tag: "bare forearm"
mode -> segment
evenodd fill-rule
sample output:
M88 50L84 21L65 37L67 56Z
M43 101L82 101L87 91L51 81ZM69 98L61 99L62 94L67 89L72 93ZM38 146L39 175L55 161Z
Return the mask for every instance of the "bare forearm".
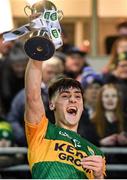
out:
M29 60L26 70L25 79L25 84L26 100L25 117L25 119L32 123L39 123L43 114L45 113L44 107L41 96L41 91L42 73L42 62L39 61Z
M25 79L25 86L26 94L35 93L36 90L37 89L38 89L37 92L36 93L38 94L41 92L39 91L38 91L41 87L42 77L42 62L38 61L35 61L30 59L27 66L26 70Z

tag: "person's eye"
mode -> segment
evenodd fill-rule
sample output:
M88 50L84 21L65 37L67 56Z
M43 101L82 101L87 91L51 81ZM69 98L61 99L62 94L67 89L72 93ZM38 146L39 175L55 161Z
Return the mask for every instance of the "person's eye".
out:
M67 94L63 94L61 97L63 98L67 98L69 96Z
M109 98L109 95L105 95L104 98Z
M77 99L81 99L81 96L79 95L76 96Z

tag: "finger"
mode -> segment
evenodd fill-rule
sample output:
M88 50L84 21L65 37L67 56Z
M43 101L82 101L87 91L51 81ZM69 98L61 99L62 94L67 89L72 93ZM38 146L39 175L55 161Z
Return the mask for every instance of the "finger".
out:
M84 170L88 170L86 169L91 170L92 170L94 175L94 178L97 179L103 179L103 170L100 169L96 167L90 166L86 166L85 165Z
M95 172L102 172L102 171L99 167L89 166L91 165L87 165L83 166L83 168L91 170Z
M98 167L103 168L104 164L104 162L99 162L87 161L83 162L82 160L81 164L82 166L89 165L94 167Z
M98 156L94 155L96 156L89 156L82 159L82 161L91 161L96 162L103 161L103 160L102 156Z
M98 167L102 168L103 166L103 164L102 163L98 163L89 161L90 162L81 162L81 165L83 165L83 167L88 165L89 166Z

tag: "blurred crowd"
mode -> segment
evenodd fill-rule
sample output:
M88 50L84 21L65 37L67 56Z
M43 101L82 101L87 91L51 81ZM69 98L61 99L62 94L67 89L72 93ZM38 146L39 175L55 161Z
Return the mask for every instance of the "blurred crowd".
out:
M81 84L84 90L84 111L81 118L78 133L85 138L97 146L102 147L127 147L127 71L127 22L119 25L119 34L115 39L111 46L110 58L107 62L106 66L102 68L101 72L96 72L88 60L88 52L73 45L68 42L67 37L63 37L63 46L57 51L55 53L53 57L43 63L42 70L43 76L41 88L41 92L45 107L47 116L52 123L55 123L53 112L49 109L48 92L48 86L53 78L58 75L64 75L78 80ZM1 72L0 81L0 147L10 147L16 146L23 147L27 147L27 145L24 130L24 117L25 101L24 80L25 70L28 59L24 51L23 44L21 41L3 43L2 34L0 36L0 74ZM107 163L127 163L127 159L118 154L107 157ZM13 164L24 161L24 157L20 156L15 156L15 159L13 156ZM9 156L6 162L6 166L10 165L10 158ZM4 166L4 162L0 160L0 167Z

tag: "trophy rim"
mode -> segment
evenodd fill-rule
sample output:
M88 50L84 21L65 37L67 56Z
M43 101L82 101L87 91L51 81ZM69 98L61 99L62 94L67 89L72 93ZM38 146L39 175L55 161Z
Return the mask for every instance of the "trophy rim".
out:
M42 59L44 60L40 59L42 60L36 59L36 60L40 61L44 61L49 59L53 56L54 56L56 48L55 50L55 46L53 42L49 39L45 37L42 38L44 39L45 39L49 41L50 41L50 42L52 45L53 51L54 51L51 57L47 59ZM28 41L33 39L34 38L41 38L43 37L41 36L32 36L32 37L26 40L25 43L26 44ZM28 57L32 58L28 55L27 53ZM25 48L25 44L24 46L24 48ZM33 60L35 60L34 58ZM24 50L25 50L25 49L24 49Z

